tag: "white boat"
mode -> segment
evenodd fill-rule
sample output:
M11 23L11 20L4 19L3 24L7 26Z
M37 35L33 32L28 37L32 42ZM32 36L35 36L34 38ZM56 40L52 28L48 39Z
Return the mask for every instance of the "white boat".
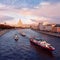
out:
M25 36L27 35L23 32L19 33L23 36Z
M16 33L14 39L17 40L19 39L18 35Z
M55 50L55 48L50 44L45 41L43 41L39 40L39 41L35 39L31 38L30 37L30 42L31 42L38 46L43 48L44 49L51 51Z

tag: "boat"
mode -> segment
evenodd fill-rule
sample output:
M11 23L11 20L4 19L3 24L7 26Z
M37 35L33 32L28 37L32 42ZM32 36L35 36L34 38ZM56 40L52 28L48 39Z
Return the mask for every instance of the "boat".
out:
M14 39L17 41L19 39L17 34L16 33Z
M40 47L46 50L53 51L56 49L50 44L45 41L41 40L43 39L37 40L39 39L30 38L30 42L31 42Z
M20 34L25 37L27 35L23 32L20 33Z

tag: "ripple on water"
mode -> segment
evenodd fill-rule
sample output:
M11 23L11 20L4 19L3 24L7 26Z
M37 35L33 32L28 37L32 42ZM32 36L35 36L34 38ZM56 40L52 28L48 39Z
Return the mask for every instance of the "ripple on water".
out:
M46 40L47 42L51 43L54 47L56 47L56 50L52 52L52 54L53 56L50 55L49 52L46 52L43 50L41 48L37 47L35 45L32 45L29 40L29 38L28 37L23 37L23 36L19 35L19 40L17 42L12 38L13 36L16 33L18 34L18 32L16 32L16 30L14 30L6 34L4 36L0 37L2 39L0 40L0 60L55 60L56 59L57 60L58 59L59 60L60 59L60 47L59 47L60 46L60 41L58 41L60 39L56 37L52 37L47 35L44 35L44 34L40 34L32 30L28 29L27 30L26 29L22 31L25 31L27 35L29 35L29 37L32 35L32 36L37 36L39 38L43 37L45 41ZM3 37L5 37L4 39ZM59 46L57 47L57 46ZM56 58L54 59L54 58ZM54 57L53 57L54 56Z

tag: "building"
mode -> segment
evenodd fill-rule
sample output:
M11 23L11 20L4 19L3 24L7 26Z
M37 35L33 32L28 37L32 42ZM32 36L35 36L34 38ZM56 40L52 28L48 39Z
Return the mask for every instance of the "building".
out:
M60 24L57 24L53 27L52 32L55 32L60 33Z
M30 28L30 24L23 24L23 28Z
M43 30L41 31L45 30L45 25L42 24L44 23L39 23L38 28L39 26L39 30Z
M17 27L22 27L23 25L22 21L20 19L17 24Z
M55 24L47 24L39 23L39 30L44 31L48 31L52 32L53 28L54 28Z
M45 24L45 29L43 30L47 31L50 31L51 32L53 28L53 24L47 24L46 26Z
M37 30L38 28L38 24L31 24L31 26L29 26L33 29L36 29Z

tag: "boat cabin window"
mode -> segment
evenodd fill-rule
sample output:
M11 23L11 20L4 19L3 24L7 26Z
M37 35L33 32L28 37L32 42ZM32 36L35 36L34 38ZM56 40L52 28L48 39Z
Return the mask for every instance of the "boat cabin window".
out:
M39 38L34 38L38 41L43 41L43 40Z

